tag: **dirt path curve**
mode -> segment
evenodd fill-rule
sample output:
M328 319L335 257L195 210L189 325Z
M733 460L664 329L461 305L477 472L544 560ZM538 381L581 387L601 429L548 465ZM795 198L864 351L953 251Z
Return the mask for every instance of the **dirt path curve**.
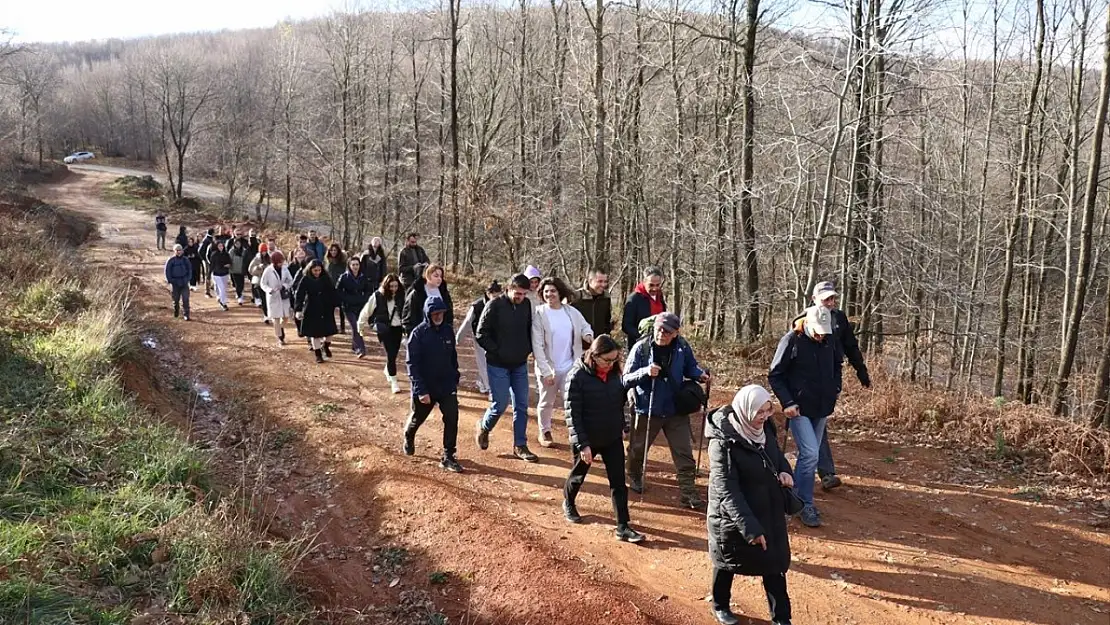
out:
M280 349L252 306L221 312L213 299L193 297L194 322L177 322L170 317L168 291L161 277L164 254L154 252L150 216L108 205L98 199L97 186L112 177L84 171L38 192L46 200L87 214L101 223L101 239L92 244L90 254L144 280L142 306L168 344L181 346L182 371L195 362L215 392L253 397L266 413L253 416L290 435L276 469L286 476L268 495L275 533L319 532L319 546L304 567L321 603L353 616L382 605L419 612L412 590L428 591L453 623L713 623L705 598L708 580L704 516L677 508L678 491L662 446L652 449L647 498L632 497L632 523L650 538L640 547L613 541L608 493L601 470L590 475L579 504L587 523L576 527L563 522L560 511L561 485L570 464L565 430L557 420L555 449L533 447L541 462L531 466L511 458L509 416L492 435L490 451L478 451L470 433L485 399L472 391L461 392L459 457L467 473L446 475L436 465L440 428L434 416L421 432L414 459L399 454L400 429L407 412L407 394L391 395L384 383L380 353L361 361L350 355L348 336L337 336L334 361L318 366L298 341ZM791 524L794 563L789 578L795 624L1035 623L1043 625L1110 624L1110 536L1091 530L1088 510L1015 497L1012 486L962 466L957 455L929 449L898 449L882 443L840 441L833 436L846 487L817 497L827 526L815 531ZM735 609L751 623L767 624L765 600L756 580L738 578L734 591ZM463 348L464 386L474 380L471 352ZM429 584L430 572L452 572L446 585ZM391 545L402 544L408 551L400 557Z

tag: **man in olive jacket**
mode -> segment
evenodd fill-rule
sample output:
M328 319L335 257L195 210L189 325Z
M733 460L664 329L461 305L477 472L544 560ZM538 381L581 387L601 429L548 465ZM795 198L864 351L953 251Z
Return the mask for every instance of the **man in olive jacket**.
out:
M612 316L611 299L608 293L609 278L605 272L599 269L592 269L582 289L577 290L575 300L572 304L585 318L591 327L595 338L604 334L611 334L613 325Z

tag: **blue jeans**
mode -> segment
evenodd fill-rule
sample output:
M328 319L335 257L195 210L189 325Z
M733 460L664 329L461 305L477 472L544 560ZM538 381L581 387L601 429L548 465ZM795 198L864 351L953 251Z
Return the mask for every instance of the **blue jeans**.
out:
M487 364L490 388L491 404L480 421L482 429L491 432L507 408L511 399L513 411L514 446L526 446L527 436L529 392L529 377L526 363L510 369Z
M817 468L818 475L823 478L829 475L835 475L836 471L829 444L829 440L826 427L825 435L822 437Z
M361 311L343 310L351 328L352 340L352 350L356 353L366 353L366 348L364 340L358 330L358 317Z
M818 462L819 451L824 434L827 417L811 418L803 416L798 416L788 421L789 427L799 451L794 470L795 492L806 506L812 506L815 481L815 472Z

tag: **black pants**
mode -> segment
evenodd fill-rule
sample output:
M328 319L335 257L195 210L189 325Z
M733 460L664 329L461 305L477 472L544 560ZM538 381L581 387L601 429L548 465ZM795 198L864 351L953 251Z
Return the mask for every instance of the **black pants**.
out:
M378 339L386 350L387 360L387 371L390 376L397 376L397 367L396 363L403 337L403 331L401 327L397 326L390 326L387 332L383 333L377 333Z
M345 322L346 324L345 314L342 307L338 307L335 309L338 315L339 322L338 326L340 334L345 332Z
M764 575L762 578L773 622L783 622L791 620L791 606L788 594L785 574ZM729 610L731 591L734 574L724 570L713 568L712 592L713 608L717 610Z
M198 258L197 260L190 259L192 267L192 274L190 280L190 286L193 287L197 286L201 277L202 267L201 263Z
M625 524L629 522L628 501L628 493L624 473L624 456L623 441L619 439L614 442L602 447L591 447L591 452L602 457L610 487L612 505L618 524ZM564 487L564 498L573 505L591 465L583 461L576 445L573 454L573 465Z
M242 298L245 286L245 278L244 274L239 274L231 273L230 278L234 288L237 298Z
M458 428L459 406L456 393L440 397L432 396L429 404L420 403L417 397L412 397L412 412L406 423L405 430L405 436L414 437L417 431L431 413L434 407L438 405L443 418L443 450L444 456L455 457Z
M206 261L203 261L203 270L205 286L205 294L210 296L212 285L212 267L210 263Z

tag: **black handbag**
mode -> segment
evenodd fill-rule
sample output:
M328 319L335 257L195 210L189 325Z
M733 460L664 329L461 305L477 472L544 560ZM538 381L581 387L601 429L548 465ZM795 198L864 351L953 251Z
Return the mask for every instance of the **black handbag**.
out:
M787 515L793 516L799 514L804 509L805 504L795 492L792 487L785 486L779 483L784 499L784 510ZM776 471L775 466L763 448L759 450L766 467L778 484L778 471Z
M706 395L704 390L700 383L694 380L685 380L674 395L674 402L676 414L681 415L689 415L699 412L706 401Z

